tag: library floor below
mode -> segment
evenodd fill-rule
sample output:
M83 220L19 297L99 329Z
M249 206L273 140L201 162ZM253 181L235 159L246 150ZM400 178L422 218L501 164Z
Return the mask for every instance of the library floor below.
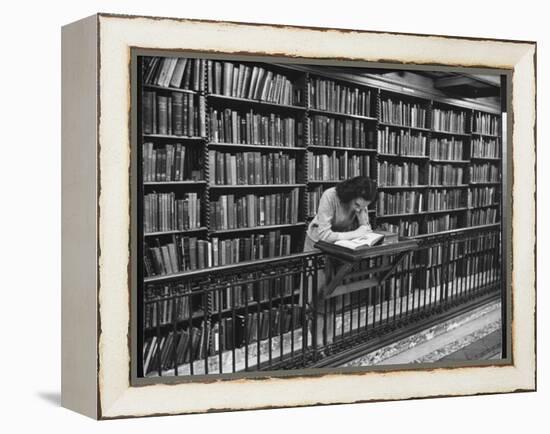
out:
M343 367L348 367L443 362L478 360L501 359L501 339L502 334L501 321L501 304L499 300L493 300L479 307L436 325L432 326L377 350L360 356L341 365Z

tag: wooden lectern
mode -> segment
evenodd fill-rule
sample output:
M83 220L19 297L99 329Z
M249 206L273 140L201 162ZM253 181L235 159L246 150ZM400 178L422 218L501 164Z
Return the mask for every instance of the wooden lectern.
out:
M382 244L371 247L367 246L354 250L324 241L319 241L314 245L327 255L325 271L326 280L320 292L327 298L349 293L382 284L391 274L406 256L412 252L419 244L415 239L402 238L397 241L386 243L385 239ZM372 267L364 266L365 262L377 264Z

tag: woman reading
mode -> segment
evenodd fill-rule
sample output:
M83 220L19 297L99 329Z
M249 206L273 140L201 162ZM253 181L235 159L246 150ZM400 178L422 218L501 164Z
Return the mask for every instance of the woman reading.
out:
M358 176L339 183L335 186L324 191L320 199L319 206L316 214L308 226L305 238L304 252L313 250L316 242L320 240L331 242L359 238L372 231L369 221L368 206L375 201L377 192L376 183L368 177ZM333 312L325 312L325 305L331 303L325 303L325 295L318 292L317 305L317 342L322 343L324 319L328 313L326 335L327 341L331 341L333 336L332 326L333 322L330 316ZM318 291L324 286L325 276L323 270L318 270L317 277L317 286ZM332 310L339 309L335 305Z

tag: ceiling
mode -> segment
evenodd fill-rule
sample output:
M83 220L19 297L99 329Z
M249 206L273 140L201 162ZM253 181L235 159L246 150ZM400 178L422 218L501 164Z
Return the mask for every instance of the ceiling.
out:
M430 71L409 71L393 69L378 69L370 68L362 73L370 76L374 75L390 79L396 75L408 74L409 78L414 75L428 83L430 87L450 97L463 98L500 98L500 75L494 75L470 74L452 72ZM340 67L328 67L336 71L357 74L358 68Z
M496 97L500 96L500 77L497 75L487 75L440 72L419 72L419 74L429 77L433 80L435 88L451 96L456 96L465 98Z

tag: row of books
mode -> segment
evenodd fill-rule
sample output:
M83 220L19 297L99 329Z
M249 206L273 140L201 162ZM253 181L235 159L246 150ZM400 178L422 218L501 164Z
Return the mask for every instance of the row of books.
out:
M409 191L393 193L379 192L378 211L378 215L382 216L396 214L409 214L427 211L440 211L457 209L465 206L466 199L464 193L459 190L431 190L426 193L421 193L414 191Z
M211 301L211 311L215 313L241 308L252 310L257 310L259 303L269 303L274 304L285 300L286 297L294 294L294 288L298 287L298 282L293 278L301 276L287 275L270 279L256 280L251 273L249 283L234 285L229 284L224 288L212 292Z
M440 267L436 266L431 268L426 268L424 275L426 279L420 282L421 288L425 289L436 288L443 285L447 282L452 282L457 278L458 274L458 266L457 262L450 262L445 265L445 267Z
M359 148L372 148L374 143L375 131L364 122L356 119L338 119L321 115L312 115L308 120L311 133L312 145L319 146L329 146Z
M479 138L473 138L471 142L471 153L472 157L489 158L500 158L500 144L498 140L494 139L488 139L481 137Z
M456 209L465 206L465 195L463 190L454 189L448 190L444 189L428 190L426 197L426 205L425 207L427 211L435 211Z
M477 238L471 238L466 240L462 243L464 250L464 254L474 254L477 252L488 249L496 249L499 245L499 236L495 236L495 234L487 234L489 235Z
M285 153L279 152L278 153L244 152L232 153L209 150L210 179L212 183L220 185L243 185L266 184L291 184L296 183L296 158L292 157Z
M495 135L495 136L500 134L500 121L499 116L494 115L480 112L476 112L473 116L472 132L490 135Z
M425 256L421 259L423 263L430 264L431 266L444 264L444 260L454 260L475 255L484 250L496 248L497 246L497 237L491 235L487 237L470 239L452 243L446 245L440 244L429 247L420 252L420 255ZM466 262L473 262L469 260Z
M428 264L424 272L433 274L435 278L431 283L428 282L429 286L435 286L441 283L441 273L436 273L436 271L441 271L441 265L444 265L445 269L448 273L446 276L450 281L456 277L456 262L452 262L460 258L465 253L461 243L449 243L444 249L442 245L438 245L428 248L422 252L422 262Z
M189 270L206 268L212 265L212 245L210 242L193 237L179 235L172 235L171 240L162 242L159 238L149 239L144 242L144 275L147 277L168 275Z
M198 96L177 92L171 92L170 96L164 95L157 91L144 91L142 100L143 104L142 113L143 118L142 126L144 134L156 134L165 135L202 137L206 136L205 105L204 96Z
M157 145L150 142L143 143L142 168L142 178L144 182L159 182L174 181L197 180L203 179L203 172L202 168L203 150L190 146L185 146L180 143L163 145Z
M215 314L229 310L242 308L256 310L258 303L278 303L294 293L293 288L298 286L294 276L290 275L257 281L250 274L250 283L230 285L210 292L201 291L195 294L191 291L191 285L174 282L163 284L152 284L147 286L144 298L143 326L146 331L161 326L177 324L181 322L189 322L203 314L208 304L211 314Z
M497 212L498 212L496 208L485 208L481 209L474 210L469 212L467 216L467 225L470 226L483 225L496 223L497 219Z
M405 297L407 294L411 294L414 289L414 277L413 273L406 273L400 276L392 275L384 280L381 286L382 291L381 292L382 298L383 296L385 300L389 300L393 298ZM373 303L377 303L374 300Z
M420 165L413 163L402 163L396 164L385 161L382 163L378 162L378 186L411 186L422 184L420 177Z
M185 193L181 199L177 199L173 191L168 193L151 193L144 195L143 224L145 234L150 233L168 231L195 229L200 227L201 204L197 193Z
M423 193L415 191L406 191L402 192L391 193L383 192L378 192L377 213L378 216L390 216L396 214L412 214L425 211L423 205Z
M426 156L426 150L427 136L422 133L415 133L408 130L400 129L396 131L387 127L385 127L379 130L378 135L377 148L379 153L418 156Z
M307 215L311 217L315 216L319 207L320 199L325 189L322 185L319 185L310 190L306 192L308 199L308 206Z
M210 138L213 143L228 143L273 146L283 146L298 147L303 146L303 123L295 118L276 114L265 114L255 113L252 109L248 112L244 112L233 110L227 108L220 111L210 108Z
M428 218L425 222L425 233L427 234L456 229L458 228L458 216L456 215L446 214L441 216Z
M194 229L200 227L200 201L195 193L187 193L184 199L175 199L175 193L152 193L144 196L144 230L146 234L157 232ZM426 211L433 211L458 208L464 206L463 194L461 190L430 190L427 194L427 200ZM495 204L495 188L482 188L468 191L467 206L472 207L490 206ZM318 187L314 190L309 192L309 210L308 215L314 215L318 208L321 195L323 191L322 187ZM414 183L402 185L418 185Z
M470 166L470 182L499 182L499 170L497 166L489 163L483 164L474 164Z
M459 259L464 256L465 252L464 243L454 242L456 243L450 243L444 248L443 244L437 245L438 251L442 253L446 250L447 260L454 260ZM443 259L442 254L437 263L442 265ZM476 252L471 252L474 253Z
M278 307L266 308L253 312L238 314L226 317L213 325L212 332L213 354L239 348L245 345L282 335L290 331L302 327L302 307L295 305L286 305L282 304Z
M197 309L192 309L191 290L190 285L179 283L170 283L172 284L148 286L144 296L143 326L146 330L184 320L191 320L191 312L197 312Z
M269 194L264 195L252 194L237 195L233 194L221 195L215 200L211 200L210 204L211 218L211 225L213 230L222 230L269 225L290 224L296 224L298 221L298 213L300 205L299 198L299 188L293 188L290 192L286 192Z
M429 166L428 175L428 185L446 185L450 186L455 185L459 185L463 184L463 179L464 171L462 167L457 167L450 164L433 164Z
M327 80L320 78L313 78L309 87L310 91L310 105L313 109L330 111L354 115L370 117L373 116L373 111L375 100L375 95L373 91L369 90L365 90L354 87L343 85L331 80Z
M496 204L497 193L495 187L481 187L479 188L473 188L469 189L468 194L468 198L467 202L469 207L474 207L487 206L491 205Z
M434 138L430 139L429 154L430 158L434 159L447 160L462 160L464 155L464 144L462 140L458 140L454 138L449 139L445 138Z
M454 242L446 245L440 244L434 245L426 249L425 252L427 255L428 262L432 265L439 265L444 264L444 260L448 260L450 261L454 260L459 259L465 254L465 242Z
M302 105L303 101L300 88L293 83L288 77L257 65L251 66L241 63L180 57L143 57L143 84L171 88L179 88L200 91L205 90L205 71L208 70L208 93L259 100L291 105ZM339 84L331 80L316 78L312 80L310 93L312 108L365 116L373 116L373 92ZM466 113L433 108L432 127L437 130L464 132ZM500 124L498 117L491 114L476 112L473 117L473 131L484 134L497 135Z
M250 66L243 63L235 63L224 61L215 61L209 60L208 79L208 89L210 93L227 96L240 98L251 99L286 105L303 105L301 89L294 84L288 77L261 66Z
M432 128L437 131L441 131L464 134L466 131L466 123L467 117L466 112L461 111L459 112L452 110L440 109L434 108L432 111Z
M309 175L309 180L320 180L327 181L348 179L357 176L363 176L370 177L371 173L371 157L368 155L349 155L347 151L340 153L332 152L328 154L318 154L308 153Z
M142 70L143 83L147 85L154 85L162 87L180 88L190 90L201 91L205 89L205 73L206 60L202 59L180 57L176 58L172 57L143 57L143 72Z
M227 239L220 239L214 236L211 241L203 240L193 237L178 235L173 235L169 241L162 241L158 238L144 243L144 273L146 277L155 276L162 276L190 270L203 269L207 267L231 264L245 261L289 255L292 251L291 236L287 234L283 234L278 230L260 234L251 234L250 236Z
M144 341L143 348L143 374L147 375L152 372L161 372L166 369L170 368L174 368L179 365L203 358L209 354L209 326L207 322L203 321L200 327L191 327L177 331L171 330L167 333L161 336L154 335Z
M396 125L401 125L420 128L426 128L427 122L427 109L421 105L416 103L408 103L400 100L396 101L391 99L386 99L381 101L381 121L384 123L388 123Z
M424 227L424 233L428 234L456 229L459 227L459 215L446 214L441 216L425 218ZM398 224L386 222L380 224L379 228L386 231L397 233L401 236L411 237L419 235L420 222L401 219ZM479 225L492 224L497 222L498 210L489 208L487 209L475 210L467 213L466 226L475 226ZM479 251L480 247L469 249L473 252ZM432 264L435 263L430 260L425 263ZM492 247L488 242L486 248Z
M159 372L199 360L241 347L259 341L282 335L303 326L303 309L299 306L286 304L249 313L241 313L226 317L214 322L202 321L200 327L191 325L185 328L177 330L171 330L164 335L160 336L155 335L145 340L143 350L143 370L145 375L154 372Z
M444 252L443 245L439 244L439 245L432 246L427 248L420 254L424 256L425 263L431 266L439 265L443 263L443 256ZM446 249L449 253L449 259L454 259L453 254L455 254L455 248L452 254L449 247L456 245L456 244L449 243L448 248Z
M413 237L419 235L419 224L417 221L401 220L397 224L386 222L382 223L379 227L383 230L399 234L399 236L404 237Z
M500 272L498 264L498 260L495 254L489 254L482 255L478 261L466 261L464 275L467 276L474 276L478 273L482 272L493 271L484 275L487 280L488 279L487 283L491 283L496 279ZM468 285L472 285L471 278L470 278L465 281L470 281ZM473 278L474 282L477 279Z
M216 266L232 264L259 259L271 258L289 255L293 252L292 239L290 234L283 234L278 230L265 233L255 234L245 237L241 237L226 239L212 238L212 265Z

